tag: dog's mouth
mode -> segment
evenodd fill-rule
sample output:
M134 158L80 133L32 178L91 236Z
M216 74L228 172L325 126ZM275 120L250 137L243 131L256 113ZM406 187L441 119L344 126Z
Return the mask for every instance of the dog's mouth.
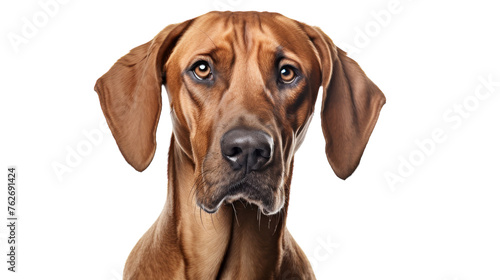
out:
M197 204L201 209L210 214L215 213L224 205L229 205L237 201L244 201L256 205L263 214L268 216L276 214L283 208L285 199L284 193L279 186L275 191L271 186L256 184L249 175L242 179L226 186L219 187L217 191L207 199L201 201L197 199Z

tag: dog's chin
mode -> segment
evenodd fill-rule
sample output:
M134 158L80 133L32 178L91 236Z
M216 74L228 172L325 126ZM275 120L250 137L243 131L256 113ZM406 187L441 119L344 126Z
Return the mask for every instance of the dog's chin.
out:
M198 206L207 213L212 214L217 212L221 207L226 206L231 207L233 203L240 201L243 203L247 203L252 204L258 207L261 213L267 216L275 215L283 208L285 199L277 194L281 194L284 192L279 192L276 194L269 190L266 191L248 184L243 183L226 188L228 191L215 197L213 200L203 202L197 201Z

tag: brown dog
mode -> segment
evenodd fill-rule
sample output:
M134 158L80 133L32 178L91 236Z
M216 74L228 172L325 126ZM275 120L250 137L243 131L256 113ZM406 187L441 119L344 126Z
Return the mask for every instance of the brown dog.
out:
M212 12L186 22L167 26L153 40L130 51L97 81L95 89L99 95L101 106L113 135L125 159L138 171L142 171L151 163L156 147L155 133L161 110L161 85L165 85L168 94L173 128L168 164L168 193L167 202L159 218L138 242L128 258L123 279L315 279L308 260L285 227L294 155L303 141L312 116L319 87L323 87L321 119L329 163L339 177L345 179L356 169L385 99L378 87L368 79L356 62L346 56L321 30L274 13L240 12ZM260 227L260 213L269 216L269 224Z

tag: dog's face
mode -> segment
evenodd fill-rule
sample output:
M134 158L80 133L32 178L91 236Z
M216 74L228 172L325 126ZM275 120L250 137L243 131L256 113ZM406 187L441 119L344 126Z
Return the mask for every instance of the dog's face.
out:
M281 209L285 201L285 183L289 175L293 154L302 142L311 116L319 87L321 83L320 66L315 50L305 32L297 32L299 28L295 22L282 16L238 13L234 14L209 14L196 20L177 43L166 64L167 89L175 117L174 132L177 140L191 156L196 168L195 196L198 205L207 212L215 212L223 202L231 202L238 199L243 199L258 205L264 214L273 214Z
M122 153L130 164L141 171L151 162L155 148L155 133L161 107L161 85L165 84L169 96L175 141L194 165L194 191L196 203L205 211L213 214L222 204L241 199L257 205L265 215L275 214L284 206L288 196L293 156L303 141L312 115L319 87L323 86L322 110L321 114L327 157L335 173L342 178L348 177L357 166L385 99L382 93L366 76L356 63L350 59L320 30L287 18L279 14L250 12L224 13L213 12L183 23L168 26L150 42L136 48L117 62L96 84L104 113Z

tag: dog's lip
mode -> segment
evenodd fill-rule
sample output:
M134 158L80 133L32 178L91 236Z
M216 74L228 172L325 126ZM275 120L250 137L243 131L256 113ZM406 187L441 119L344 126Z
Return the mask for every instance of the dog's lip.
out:
M236 190L236 193L232 194L235 190L244 186L245 186L258 192L263 195L262 190L247 182L247 178L246 176L239 181L222 188L227 190L224 195L220 195L220 197L213 200L210 204L215 205L210 207L205 203L197 200L197 205L204 211L210 214L216 213L224 203L225 204L229 205L237 201L242 200L248 202L257 206L263 214L268 216L273 215L277 213L281 210L284 205L284 199L282 199L281 205L275 209L271 209L273 205L266 205L261 199L257 199L251 198L251 194L250 194L245 190Z
M223 202L219 203L216 207L212 208L208 208L202 203L197 203L197 204L201 209L209 214L213 214L217 212L220 207L222 203Z
M230 196L225 196L215 207L211 208L207 207L202 203L198 203L198 206L204 211L209 214L213 214L217 212L223 204L231 205L235 202L240 201L245 201L252 204L257 206L262 213L267 216L269 216L277 214L282 208L284 204L284 202L278 207L274 210L268 209L268 207L263 205L261 201L251 199L247 198L244 194L238 194L240 195Z
M217 201L216 205L211 207L207 207L207 206L204 202L198 201L196 202L199 207L206 212L210 214L217 212L224 202L226 202L229 196L225 195L226 196L222 196L219 198L213 201ZM223 186L222 188L228 189L228 192L244 183L245 179L246 181L246 176L241 179L235 183L231 184L227 186Z

